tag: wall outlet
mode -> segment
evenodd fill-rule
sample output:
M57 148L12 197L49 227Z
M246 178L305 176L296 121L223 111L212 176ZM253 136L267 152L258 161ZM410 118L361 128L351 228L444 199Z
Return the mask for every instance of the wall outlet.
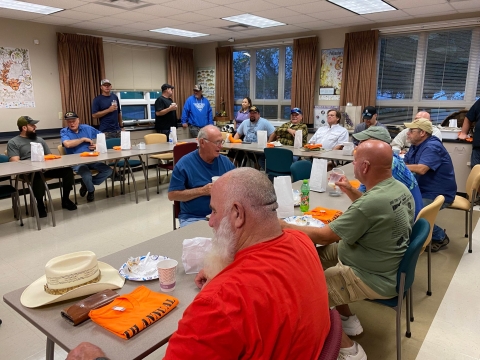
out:
M61 112L58 113L59 120L63 120L63 113Z

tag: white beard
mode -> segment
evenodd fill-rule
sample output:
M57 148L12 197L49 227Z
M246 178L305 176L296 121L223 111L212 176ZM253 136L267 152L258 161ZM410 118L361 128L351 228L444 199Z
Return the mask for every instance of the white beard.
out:
M210 280L214 277L230 264L233 262L235 254L235 247L236 241L233 227L229 224L227 216L221 220L218 230L214 230L214 234L211 251L206 256L204 262L204 271L208 279Z

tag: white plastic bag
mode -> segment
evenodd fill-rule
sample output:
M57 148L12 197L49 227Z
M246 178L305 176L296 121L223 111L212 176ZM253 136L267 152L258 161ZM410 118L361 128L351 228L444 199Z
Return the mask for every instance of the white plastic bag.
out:
M106 139L104 133L99 133L101 134L97 134L96 145L96 151L98 151L100 153L107 153Z
M206 255L211 249L211 238L196 237L191 239L185 239L183 242L183 246L182 261L186 274L191 274L198 273L204 266L204 259Z
M344 142L343 145L342 154L345 155L353 155L354 148L354 144L351 142Z
M258 130L257 133L257 147L262 149L266 147L267 143L267 131L263 130Z
M311 191L322 192L326 192L327 182L327 167L328 161L325 159L313 159L313 162L311 172L309 185Z
M292 189L291 176L278 176L274 178L274 188L277 198L278 209L276 210L278 218L284 218L289 217L294 215L294 203Z
M294 143L294 148L297 149L302 148L303 144L303 131L301 130L296 130L295 134Z
M130 132L128 131L121 131L121 150L129 150L131 149Z
M170 130L173 146L174 145L176 144L178 140L177 139L177 131L176 127L171 127Z
M34 162L40 162L45 161L44 155L44 151L43 147L41 143L31 142L31 161Z

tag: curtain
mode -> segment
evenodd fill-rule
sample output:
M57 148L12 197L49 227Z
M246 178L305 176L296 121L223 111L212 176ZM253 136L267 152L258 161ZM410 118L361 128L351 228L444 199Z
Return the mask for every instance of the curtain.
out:
M234 119L235 116L234 111L234 89L233 85L234 81L233 74L233 47L229 46L225 47L216 48L216 82L215 95L216 113L225 110L229 119ZM222 98L225 105L225 109L222 109Z
M173 99L177 106L177 119L181 118L182 110L187 98L193 94L193 90L195 78L193 54L193 49L184 48L169 46L167 50L168 64L168 83L175 87L173 94Z
M377 54L379 35L379 30L348 33L345 36L342 85L341 87L340 106L345 106L347 102L351 103L356 106L375 106L376 96L376 90Z
M291 107L298 107L302 109L303 115L303 122L307 124L314 124L313 113L314 113L315 79L317 71L317 63L318 53L317 49L318 43L318 37L311 37L309 38L295 39L293 46L292 84L291 91Z
M92 101L100 92L100 82L105 76L103 44L102 38L82 35L57 33L57 52L59 71L62 108L62 112L72 111L76 112L79 117L81 123L85 123L91 125L98 125L98 119L93 119L91 115L91 107Z

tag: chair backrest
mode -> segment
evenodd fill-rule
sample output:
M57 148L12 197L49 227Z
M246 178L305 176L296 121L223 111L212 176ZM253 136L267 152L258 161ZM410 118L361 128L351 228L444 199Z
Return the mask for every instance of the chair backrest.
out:
M330 324L331 322L330 330L325 341L318 360L336 360L339 354L342 336L342 322L338 311L334 309L330 309Z
M66 150L62 144L61 144L57 146L58 151L60 155L65 156L63 155L68 155L66 154Z
M7 162L9 162L9 160L8 156L4 155L0 155L0 163Z
M144 136L144 140L146 144L146 145L153 144L162 143L166 143L167 141L167 137L165 134L155 133L151 133L153 134L148 134Z
M222 136L222 139L225 140L226 140L226 139L229 134L228 132L221 132Z
M290 167L293 162L293 153L291 150L282 148L265 148L264 153L266 160L266 174L270 171L275 171L273 172L281 173L290 174Z
M416 264L421 250L430 231L430 225L426 219L420 218L414 224L410 238L410 242L402 260L401 260L397 274L397 292L399 291L400 281L402 273L405 273L405 280L404 291L406 292L411 286L414 280Z
M307 160L299 160L301 161L294 162L290 167L290 169L292 177L292 182L295 182L300 180L309 179L311 174L312 162L311 162Z
M480 165L475 165L470 172L466 182L466 186L467 198L471 201L472 201L472 197L473 191L477 191L480 184L480 176L479 178L480 172Z
M187 142L187 143L175 145L173 149L173 159L175 165L184 155L185 155L197 149L198 145L197 143L193 142Z
M111 149L115 146L120 146L121 144L121 139L119 138L108 138L110 139L106 139L106 145L107 149Z
M427 220L430 226L430 231L428 236L423 246L423 250L430 243L432 236L433 229L437 215L440 209L443 204L445 199L443 195L438 195L432 203L422 208L418 214L416 220L422 218Z

